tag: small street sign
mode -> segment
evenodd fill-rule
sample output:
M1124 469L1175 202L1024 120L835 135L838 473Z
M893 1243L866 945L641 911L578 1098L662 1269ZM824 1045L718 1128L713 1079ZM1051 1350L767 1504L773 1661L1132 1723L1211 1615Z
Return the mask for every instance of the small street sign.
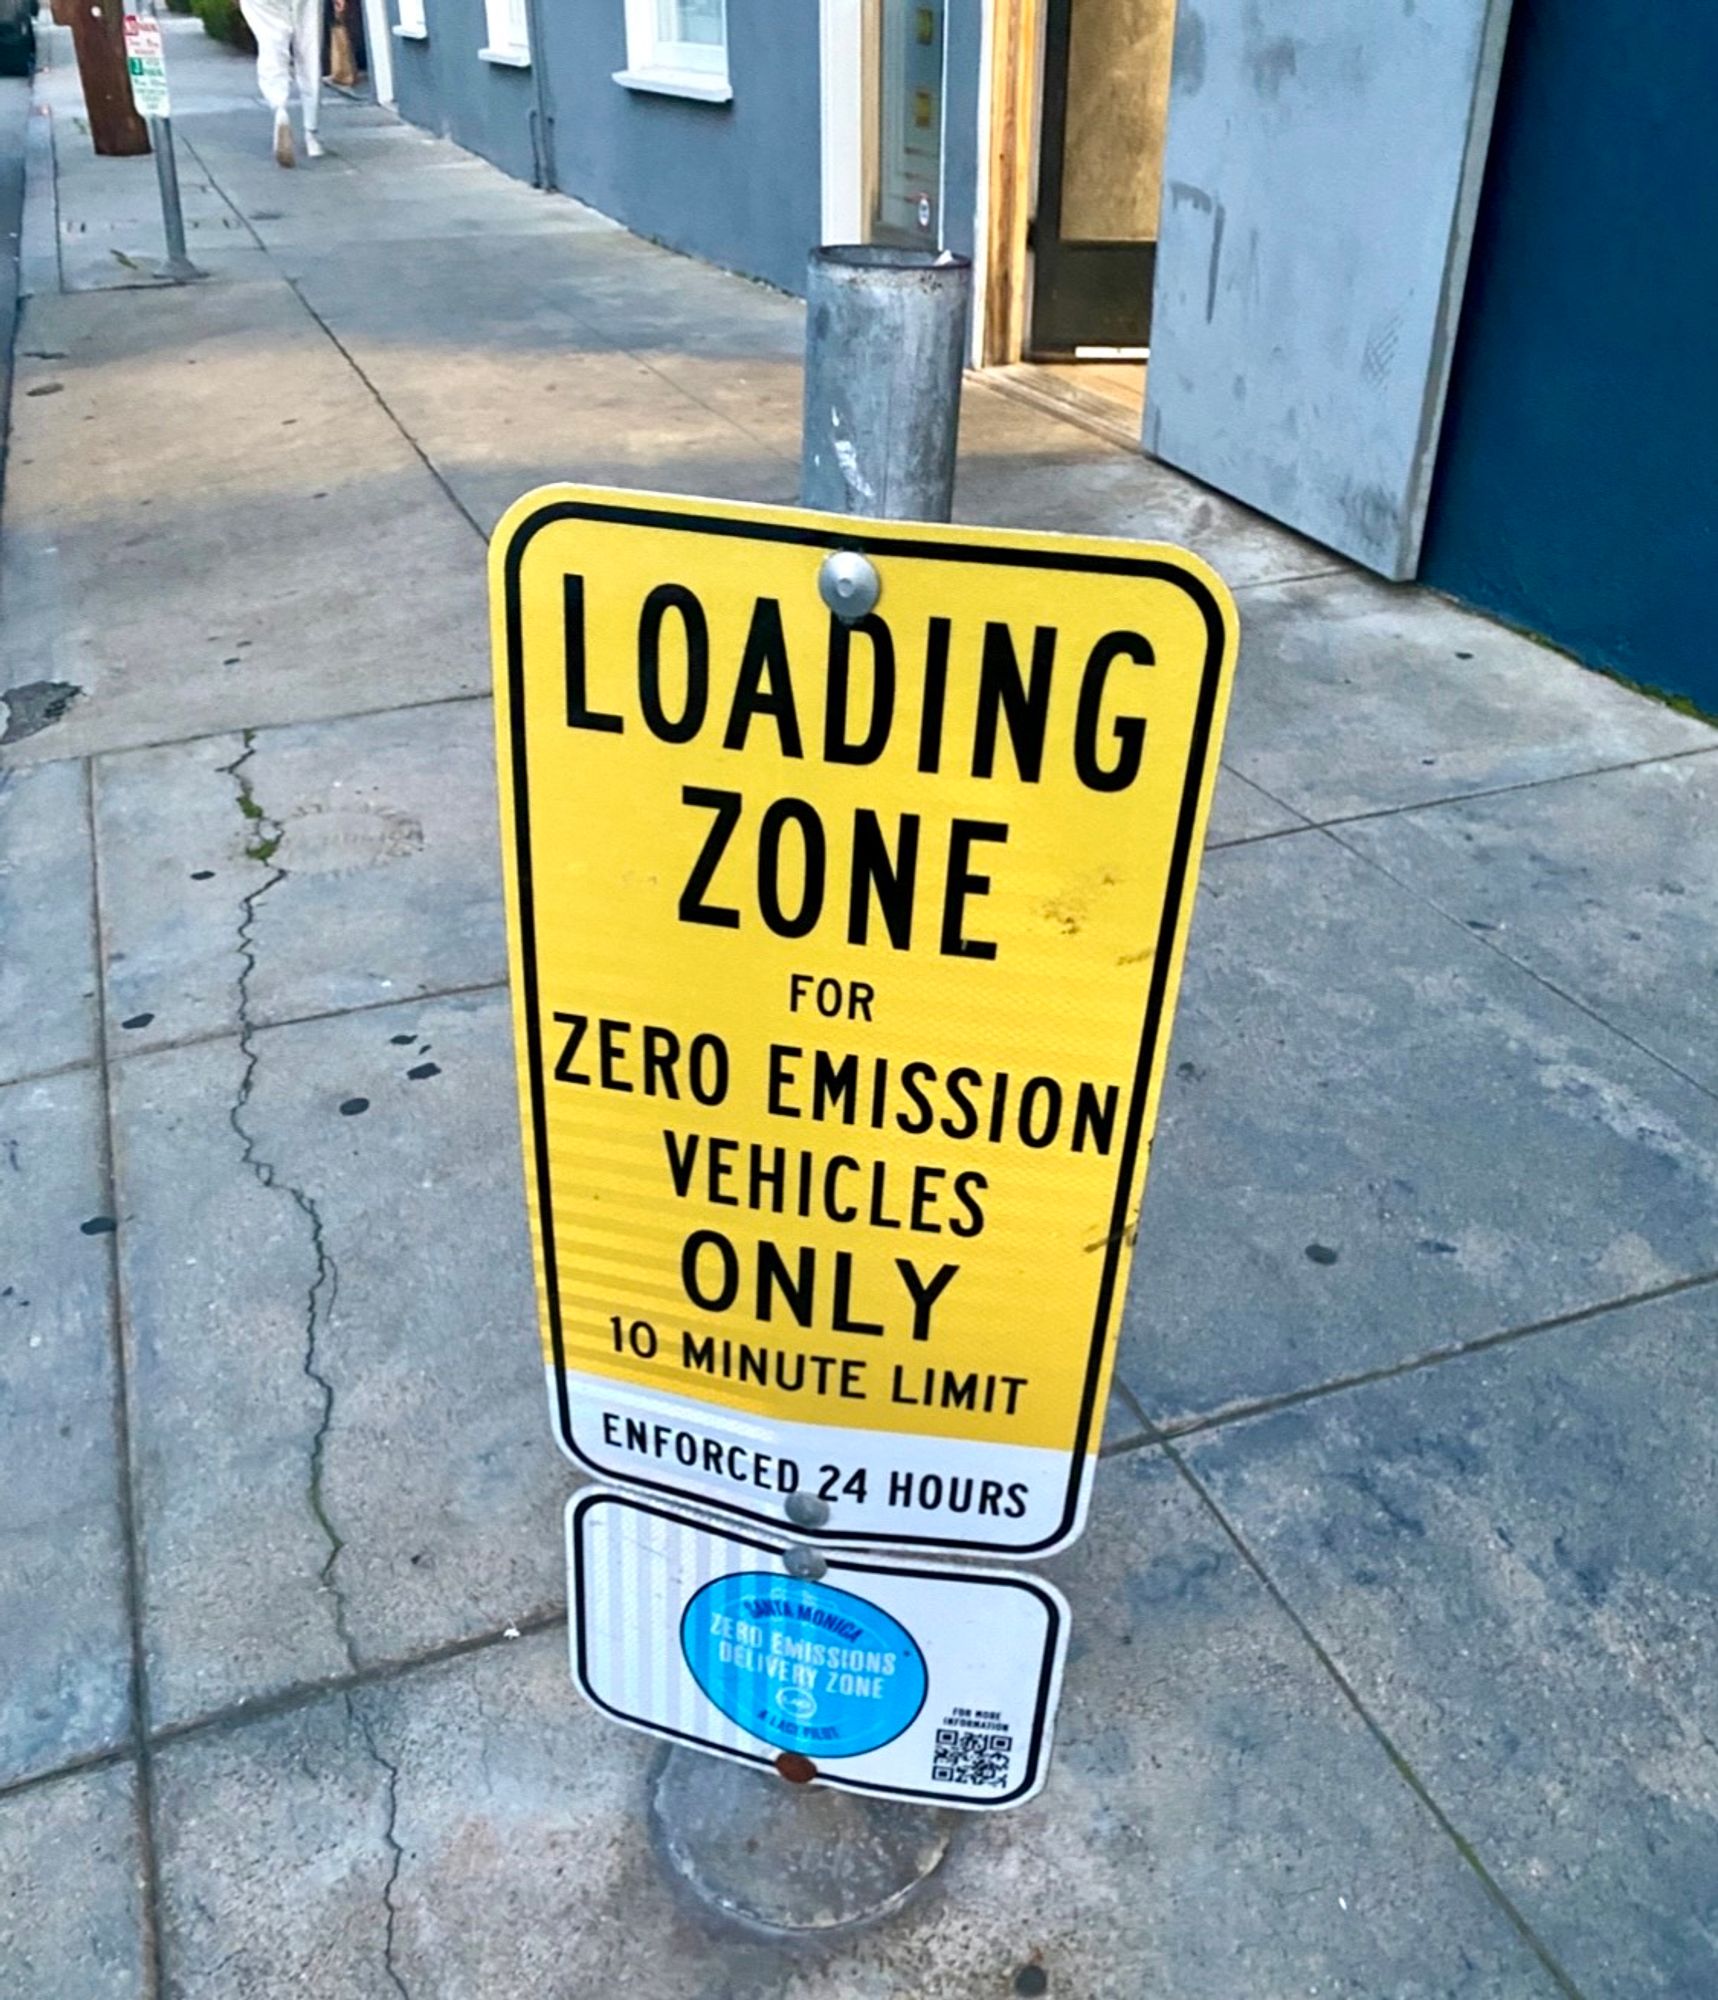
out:
M138 113L145 118L167 119L171 114L160 21L152 16L126 12L123 23L125 47L133 100Z
M1045 1775L1069 1620L1061 1593L1035 1578L845 1556L832 1558L816 1581L795 1577L784 1567L785 1542L714 1527L654 1503L591 1487L567 1505L572 1670L580 1690L603 1712L632 1727L785 1774L875 1796L983 1810L1018 1805L1039 1789Z
M527 1166L553 1418L564 1449L598 1475L820 1540L1045 1554L1078 1535L1100 1429L1235 651L1234 609L1219 579L1193 555L1157 545L858 520L777 508L558 486L527 496L496 530L492 560L503 828Z

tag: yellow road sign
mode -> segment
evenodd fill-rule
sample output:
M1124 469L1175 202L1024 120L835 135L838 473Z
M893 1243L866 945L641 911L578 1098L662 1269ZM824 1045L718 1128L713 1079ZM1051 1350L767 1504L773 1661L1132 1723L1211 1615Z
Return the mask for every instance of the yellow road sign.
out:
M826 1539L1046 1554L1078 1534L1099 1432L1236 646L1233 605L1215 573L1187 552L1155 545L867 521L712 501L556 486L519 501L498 527L491 556L502 810L527 1169L552 1409L560 1442L589 1470L779 1527L792 1494L799 1524ZM850 625L824 608L817 575L829 551L860 550L882 578L876 610Z

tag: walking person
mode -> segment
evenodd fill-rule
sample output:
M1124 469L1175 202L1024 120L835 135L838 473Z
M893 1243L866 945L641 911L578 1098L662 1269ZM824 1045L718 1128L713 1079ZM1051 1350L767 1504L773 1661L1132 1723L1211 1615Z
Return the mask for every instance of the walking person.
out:
M287 107L292 84L296 80L301 103L307 156L315 160L324 154L318 135L319 103L323 64L322 47L323 0L240 0L241 10L258 44L257 70L259 90L274 112L273 156L282 168L296 165L293 133Z

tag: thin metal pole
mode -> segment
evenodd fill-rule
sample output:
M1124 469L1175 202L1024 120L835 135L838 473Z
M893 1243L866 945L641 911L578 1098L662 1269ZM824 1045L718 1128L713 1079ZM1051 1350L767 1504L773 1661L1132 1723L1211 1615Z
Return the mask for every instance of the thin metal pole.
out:
M149 122L160 190L167 252L166 262L160 268L160 275L181 282L201 277L205 274L188 259L171 118L152 118Z
M206 274L191 262L188 256L171 117L151 117L148 122L156 166L162 208L167 257L157 274L176 283L200 278ZM148 14L159 18L158 0L148 0Z

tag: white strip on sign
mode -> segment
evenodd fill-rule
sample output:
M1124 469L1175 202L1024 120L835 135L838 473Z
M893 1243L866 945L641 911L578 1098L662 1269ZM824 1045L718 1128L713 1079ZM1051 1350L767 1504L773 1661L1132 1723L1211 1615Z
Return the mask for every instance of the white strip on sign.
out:
M1065 1599L1042 1580L973 1568L838 1557L817 1580L792 1577L784 1565L785 1542L712 1527L673 1508L591 1487L570 1501L566 1514L571 1606L569 1630L573 1679L597 1709L631 1727L767 1769L807 1759L819 1782L858 1793L979 1810L1015 1806L1036 1793L1046 1774L1069 1621Z
M133 100L138 113L145 118L168 118L171 114L170 99L166 75L161 25L156 17L129 12L124 17L123 28L128 70Z

